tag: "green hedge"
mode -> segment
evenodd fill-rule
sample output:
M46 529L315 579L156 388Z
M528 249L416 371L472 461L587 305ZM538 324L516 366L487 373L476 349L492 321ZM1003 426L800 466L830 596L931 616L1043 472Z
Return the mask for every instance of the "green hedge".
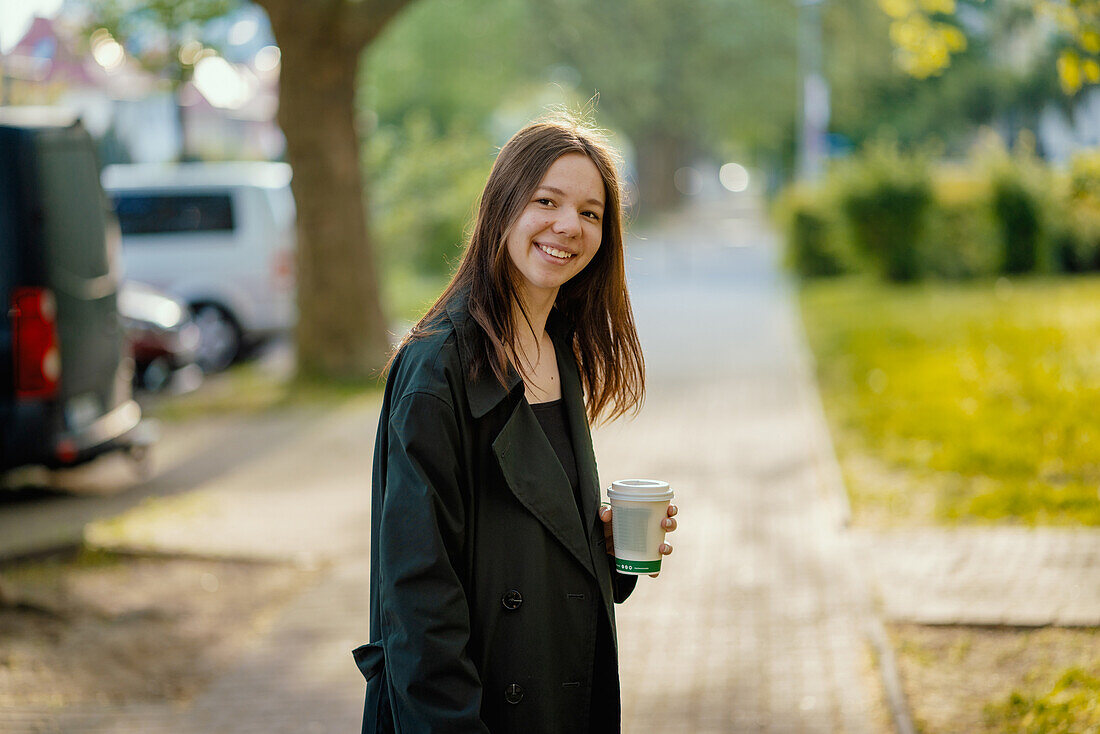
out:
M860 253L886 278L893 281L910 281L918 279L923 273L923 264L919 252L921 239L925 228L927 212L932 199L932 191L926 161L921 157L901 155L893 145L873 145L864 154L847 162L839 174L841 185L839 197L855 250Z
M807 278L838 275L853 270L853 264L849 255L843 251L843 238L838 235L834 203L806 188L793 186L783 193L776 204L775 213L780 222L788 244L785 255L786 265Z
M1035 158L1025 142L1012 153L987 144L963 164L930 163L928 155L901 153L892 145L876 144L833 166L817 186L794 185L781 195L775 210L786 236L788 265L802 277L819 277L854 271L873 272L890 281L905 282L925 277L955 279L1049 271L1080 272L1100 270L1100 150L1076 156L1066 173L1055 172Z
M1100 270L1100 151L1078 155L1072 162L1068 176L1061 186L1062 194L1054 236L1055 256L1060 267L1067 272L1077 272Z
M921 253L924 263L924 272L931 277L955 280L985 276L997 272L1001 262L997 225L989 204L990 189L989 182L966 167L939 166L933 178L933 201L928 214L928 224L921 246Z

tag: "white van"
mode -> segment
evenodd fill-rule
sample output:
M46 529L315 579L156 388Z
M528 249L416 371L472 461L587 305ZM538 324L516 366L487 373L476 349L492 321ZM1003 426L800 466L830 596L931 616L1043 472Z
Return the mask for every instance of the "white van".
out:
M201 333L197 361L207 372L226 368L245 349L275 335L288 333L295 323L295 208L290 188L291 168L283 163L253 162L112 165L103 169L102 183L115 206L122 232L122 249L125 277L157 286L190 304Z

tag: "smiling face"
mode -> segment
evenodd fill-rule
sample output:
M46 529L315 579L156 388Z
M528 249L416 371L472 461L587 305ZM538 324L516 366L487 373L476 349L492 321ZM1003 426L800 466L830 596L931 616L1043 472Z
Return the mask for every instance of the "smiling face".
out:
M568 153L558 158L550 167L534 191L510 230L506 242L507 252L518 276L516 284L526 303L553 302L560 286L582 271L597 253L602 239L605 196L603 180L595 164L583 153Z

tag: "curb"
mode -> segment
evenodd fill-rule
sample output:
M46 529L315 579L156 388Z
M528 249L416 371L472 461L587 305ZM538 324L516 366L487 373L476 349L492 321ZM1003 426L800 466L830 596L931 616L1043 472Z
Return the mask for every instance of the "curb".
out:
M787 302L794 307L794 320L797 325L796 362L799 389L805 391L812 415L810 419L820 480L829 494L835 512L838 527L845 532L850 528L852 514L850 501L829 429L816 379L816 361L809 349L807 336L797 303L797 289L785 278L788 290L794 297ZM856 587L854 590L864 609L864 631L875 652L880 677L897 734L917 734L902 685L895 655L880 615L874 603L869 582L858 566L852 553L852 543L844 542L844 548Z

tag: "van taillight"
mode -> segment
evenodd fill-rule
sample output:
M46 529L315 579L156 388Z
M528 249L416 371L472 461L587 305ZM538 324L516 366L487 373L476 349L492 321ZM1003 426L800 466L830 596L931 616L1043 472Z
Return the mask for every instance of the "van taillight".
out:
M13 331L14 384L16 397L22 399L52 398L57 394L61 373L61 363L56 322L56 299L49 289L33 287L15 288L10 311Z

